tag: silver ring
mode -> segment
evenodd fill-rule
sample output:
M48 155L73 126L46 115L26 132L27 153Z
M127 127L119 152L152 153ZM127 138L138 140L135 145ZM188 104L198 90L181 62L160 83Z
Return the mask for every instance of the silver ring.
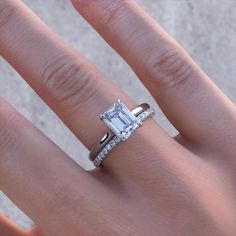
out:
M97 143L90 152L90 153L89 157L91 161L94 161L95 158L98 153L112 140L115 136L114 132L111 129L109 132L104 135L100 141L100 142ZM133 115L137 116L136 117L142 113L143 112L150 108L151 107L147 104L145 103L136 107L131 111ZM112 141L112 146L115 145ZM117 138L116 140L118 140Z
M146 102L136 107L130 111L120 100L117 100L105 113L100 116L101 119L111 130L107 133L103 137L93 148L90 153L89 157L91 161L93 161L94 165L97 167L101 166L103 161L107 156L119 143L128 139L138 128L142 126L144 120L153 116L155 112Z

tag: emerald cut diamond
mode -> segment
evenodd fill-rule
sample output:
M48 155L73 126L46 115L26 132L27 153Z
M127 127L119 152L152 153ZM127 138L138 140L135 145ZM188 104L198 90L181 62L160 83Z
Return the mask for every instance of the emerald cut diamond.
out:
M103 114L100 117L101 119L120 139L125 140L129 138L134 131L142 125L142 122L139 121L123 103L119 100L117 100L117 102L112 106Z

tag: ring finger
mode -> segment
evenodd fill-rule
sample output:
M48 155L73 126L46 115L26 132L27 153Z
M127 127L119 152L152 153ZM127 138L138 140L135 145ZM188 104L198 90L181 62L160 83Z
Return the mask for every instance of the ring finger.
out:
M134 102L110 81L104 78L98 70L84 58L73 51L29 10L24 4L19 1L9 0L4 0L0 6L6 14L1 14L1 18L5 17L4 24L1 24L0 33L0 52L3 56L23 77L30 85L59 116L89 150L106 132L106 127L99 120L99 114L103 113L118 97L125 102L130 108L134 106ZM127 156L127 150L123 153L122 162L126 164L124 166L119 158L112 158L112 161L107 161L106 165L111 167L116 165L116 169L120 167L124 174L125 168L129 174L132 163L138 161L135 154ZM148 121L150 133L154 135L153 126L164 141L170 142L169 137L152 121ZM130 148L135 149L136 145L134 141L128 141ZM139 160L141 167L145 160ZM114 155L117 154L118 146L114 151ZM148 129L144 126L143 130Z

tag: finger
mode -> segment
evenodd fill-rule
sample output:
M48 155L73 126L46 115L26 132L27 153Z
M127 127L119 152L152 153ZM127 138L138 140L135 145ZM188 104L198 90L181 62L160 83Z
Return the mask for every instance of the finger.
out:
M99 115L103 112L118 98L132 106L134 105L130 99L122 92L113 85L111 81L106 80L97 69L84 58L76 53L69 47L33 14L21 1L9 0L2 0L0 6L2 10L1 18L8 16L8 20L2 20L5 24L1 24L0 33L0 53L23 77L30 85L52 108L84 144L90 149L104 134L106 130L105 125L101 125Z
M3 236L28 236L25 231L24 231L21 229L15 224L7 218L2 215L0 215L0 235Z
M30 85L52 108L73 132L85 145L89 149L104 136L107 129L105 125L100 122L99 116L119 98L130 108L133 108L135 103L124 93L119 89L110 81L104 78L98 70L80 55L76 54L60 39L53 33L24 5L19 1L10 0L2 2L9 8L15 10L11 13L11 17L1 25L0 32L0 51L4 58L13 65L16 69ZM143 165L150 165L144 159L140 157L140 169L134 165L138 160L136 153L132 154L126 149L126 154L122 153L123 158L119 159L122 143L114 150L112 158L106 158L106 165L110 168L115 167L119 174L130 175L132 168L135 173L139 173L143 170ZM144 130L147 129L154 133L156 131L163 141L171 139L150 119L145 126L140 129ZM129 145L129 149L137 149L136 140L143 139L140 130L135 137L132 137L133 141L128 142L124 145ZM136 182L138 178L134 178Z
M181 46L172 38L150 17L136 5L134 1L119 0L115 1L109 0L93 1L77 0L73 0L74 5L79 12L101 35L129 64L157 101L168 118L181 133L186 138L191 141L216 148L216 143L220 143L226 138L226 134L233 134L232 126L235 127L235 107L206 76L187 54Z
M2 100L0 100L0 189L41 228L45 235L58 235L59 231L63 235L71 235L70 230L80 233L90 231L86 228L92 227L86 224L95 225L93 217L97 211L101 213L98 209L99 206L95 204L100 199L103 194L109 195L108 190L93 179L90 174L81 168L61 150L38 130L34 127L7 104ZM94 228L90 230L98 230Z

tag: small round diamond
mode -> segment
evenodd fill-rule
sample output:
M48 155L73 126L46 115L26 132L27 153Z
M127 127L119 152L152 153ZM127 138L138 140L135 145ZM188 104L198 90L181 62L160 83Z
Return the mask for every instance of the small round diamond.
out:
M141 122L142 120L140 116L137 117L138 122Z
M117 144L118 143L120 142L120 138L117 136L115 136L114 140Z
M98 168L98 161L97 160L93 160L95 161L93 162L96 168L97 166Z
M100 160L98 161L102 160L103 157L99 154L97 157L97 160Z
M108 154L108 149L107 151L106 146L102 151L103 154L106 155Z
M112 148L115 147L116 143L113 139L112 141L111 139L110 144Z
M106 149L109 151L111 151L112 148L110 144L109 143L106 145Z
M139 116L142 121L144 118L143 114L142 112Z
M100 157L103 158L105 157L104 153L101 151L99 154Z

